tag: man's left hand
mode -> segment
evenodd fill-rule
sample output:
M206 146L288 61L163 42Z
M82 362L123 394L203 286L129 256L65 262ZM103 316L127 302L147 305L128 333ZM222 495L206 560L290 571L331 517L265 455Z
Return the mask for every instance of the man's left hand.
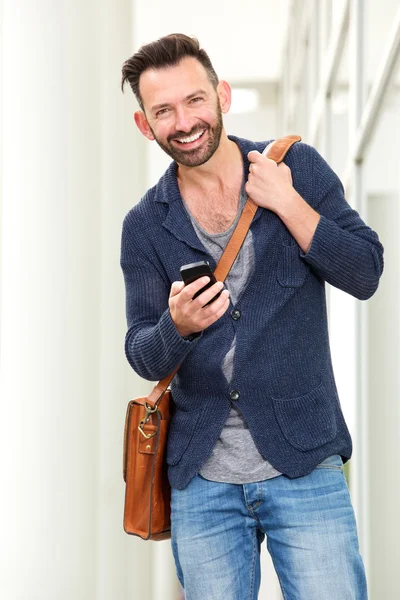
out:
M269 145L261 155L258 151L252 151L248 153L248 158L251 164L248 180L245 186L246 193L257 205L275 212L285 225L304 253L309 251L314 234L320 219L320 215L298 194L293 185L290 168L283 162L279 164L265 156L268 150Z
M248 157L250 164L248 180L245 185L245 189L248 196L259 206L273 211L278 212L279 206L289 198L294 193L291 171L289 167L282 162L278 165L274 160L267 158L266 154L269 147L268 145L262 154L254 150L248 153Z

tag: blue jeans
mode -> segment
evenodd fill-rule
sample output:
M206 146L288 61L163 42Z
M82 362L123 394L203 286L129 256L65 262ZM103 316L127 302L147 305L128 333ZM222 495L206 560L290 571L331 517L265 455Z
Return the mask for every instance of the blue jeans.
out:
M197 474L184 490L172 489L171 510L172 532L172 548L178 577L185 591L187 600L257 600L260 583L260 546L266 534L268 547L285 600L367 600L367 588L363 563L359 550L356 523L341 457L334 455L325 460L306 476L290 479L284 475L258 482L240 485L212 482Z

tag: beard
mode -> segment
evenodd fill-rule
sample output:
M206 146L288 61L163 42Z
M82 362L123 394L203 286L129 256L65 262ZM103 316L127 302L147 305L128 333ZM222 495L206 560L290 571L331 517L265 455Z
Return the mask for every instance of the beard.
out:
M216 120L213 126L201 121L188 133L186 132L177 131L172 135L169 136L165 142L157 138L153 130L151 130L156 141L160 148L175 161L179 164L189 167L194 167L199 166L207 162L213 155L216 151L219 145L223 128L223 124L222 113L220 103L218 97L216 109ZM190 137L202 131L209 136L207 141L194 149L185 150L184 145L181 151L173 142L173 140Z

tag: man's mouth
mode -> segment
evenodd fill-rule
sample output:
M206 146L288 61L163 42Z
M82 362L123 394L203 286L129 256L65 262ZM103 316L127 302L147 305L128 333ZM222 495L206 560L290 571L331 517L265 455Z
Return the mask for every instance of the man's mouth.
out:
M185 138L174 139L176 140L173 140L179 143L179 144L188 146L193 144L202 137L205 131L205 129L203 130Z

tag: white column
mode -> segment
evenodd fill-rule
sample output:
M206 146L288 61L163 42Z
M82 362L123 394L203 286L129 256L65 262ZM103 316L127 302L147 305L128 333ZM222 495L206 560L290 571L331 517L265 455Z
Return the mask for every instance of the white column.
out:
M94 598L96 574L95 546L97 541L96 516L98 462L99 330L99 264L92 259L99 249L99 212L95 209L100 192L98 147L96 129L99 118L99 107L92 92L98 85L98 70L92 60L96 48L82 52L84 39L79 30L85 23L87 39L93 39L95 21L89 18L89 4L79 16L76 8L44 1L32 3L15 0L5 0L3 32L3 99L2 282L1 331L2 365L2 435L14 424L12 436L16 441L12 457L17 474L16 491L18 581L14 582L17 599Z
M378 232L385 250L385 266L378 291L369 301L368 321L369 329L368 366L369 418L369 427L366 433L370 449L369 462L370 477L368 490L370 513L369 523L370 549L369 578L371 599L396 598L400 597L400 582L394 575L400 563L400 545L395 532L400 531L400 479L399 470L400 448L399 432L400 424L400 369L400 313L399 309L400 287L398 274L400 261L400 246L398 234L400 223L400 194L394 188L392 192L371 194L368 199L369 222ZM396 120L391 117L389 136L396 132Z
M150 587L152 546L124 534L122 524L124 489L122 477L122 437L126 404L130 398L141 389L123 354L123 340L126 329L122 272L119 266L119 248L122 217L143 193L141 141L132 122L132 95L120 93L121 64L133 52L131 0L78 1L4 0L4 20L2 30L2 127L1 302L1 363L0 447L8 493L2 495L2 516L7 515L2 532L2 597L23 600L127 600L133 597L152 599Z

